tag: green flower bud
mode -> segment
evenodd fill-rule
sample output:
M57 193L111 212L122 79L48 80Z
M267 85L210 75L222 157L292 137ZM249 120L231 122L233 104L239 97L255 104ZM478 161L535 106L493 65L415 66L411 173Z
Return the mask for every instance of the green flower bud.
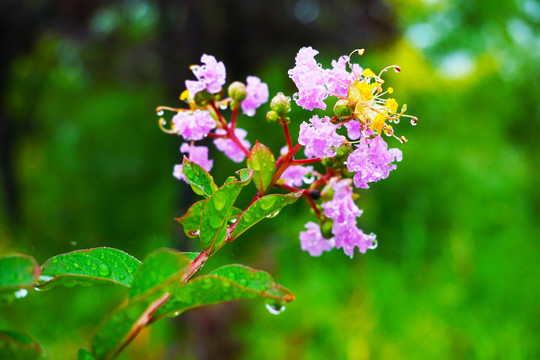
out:
M323 238L328 239L332 239L334 235L333 236L332 230L333 224L333 220L326 218L325 218L321 224L320 227Z
M321 196L320 198L322 202L327 202L332 200L334 195L335 191L333 188L333 184L326 184L322 190L321 192Z
M274 111L268 111L266 115L266 119L268 123L275 123L277 122L279 118L278 114Z
M232 98L234 102L239 104L240 103L247 97L246 88L245 84L244 84L240 82L236 81L232 83L231 83L228 88L228 96Z
M283 126L283 124L288 124L286 125L290 124L290 118L288 117L280 117L278 120L279 124Z
M351 116L354 112L354 106L350 101L343 99L339 99L336 103L333 110L335 115L339 118L337 119L343 120Z
M194 101L197 106L202 107L206 106L212 98L212 94L209 93L205 90L204 90L197 93L194 98Z
M277 113L280 117L284 117L290 112L291 108L291 99L280 92L276 95L275 95L271 101L270 105L271 109Z
M323 166L330 168L334 166L334 162L333 158L323 158L322 161Z
M348 156L352 153L353 149L351 144L349 143L345 143L340 146L339 146L337 150L336 157L340 160L345 161Z

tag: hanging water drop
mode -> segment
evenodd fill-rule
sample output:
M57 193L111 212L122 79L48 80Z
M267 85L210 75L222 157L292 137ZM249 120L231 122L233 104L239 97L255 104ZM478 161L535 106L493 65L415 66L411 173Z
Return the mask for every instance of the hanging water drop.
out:
M307 173L303 178L303 182L308 185L314 182L315 178L315 176L311 173Z
M28 293L29 292L25 289L20 289L14 293L15 298L17 299L24 298Z
M418 118L414 117L411 119L411 124L412 126L416 126L418 122Z
M158 117L159 115L160 117L164 115L164 111L163 110L160 110L156 113Z
M228 109L227 108L227 104L225 103L221 105L218 107L222 110Z
M270 214L265 217L267 218L272 218L276 217L279 213L281 211L277 211L275 212Z
M273 304L268 303L264 305L266 306L266 307L269 312L274 315L277 315L281 313L285 310L285 306L279 303L271 303Z
M378 244L377 240L373 240L371 245L367 248L373 250L377 248Z

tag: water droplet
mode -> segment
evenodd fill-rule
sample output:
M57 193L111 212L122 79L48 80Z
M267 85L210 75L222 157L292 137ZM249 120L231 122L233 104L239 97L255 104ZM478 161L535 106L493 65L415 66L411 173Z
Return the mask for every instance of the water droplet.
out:
M159 116L163 116L164 115L164 111L162 110L161 110L156 113L158 117Z
M80 266L79 265L75 263L76 264L73 264L74 269L76 270L80 268Z
M227 276L227 278L233 281L236 279L236 274L233 272L229 272Z
M314 182L315 178L313 174L311 173L307 173L303 178L303 182L308 185Z
M65 266L65 270L69 272L70 270L71 272L71 267L70 266L66 264Z
M418 118L414 117L415 118L412 118L410 123L411 123L412 126L416 126L418 122Z
M259 200L260 206L263 210L267 210L271 208L275 203L275 201L276 201L274 197L264 197L266 198L262 198Z
M34 286L34 290L39 292L43 291L41 288L35 287Z
M88 260L87 263L88 266L91 266L92 264L91 260Z
M226 110L227 108L227 104L223 104L218 107L222 110Z
M181 314L180 311L177 311L173 313L173 316L179 316Z
M124 274L120 274L119 277L120 280L124 280L125 279L125 275Z
M237 218L230 218L229 221L230 224L235 224L237 222Z
M192 236L198 236L200 233L200 231L198 230L194 231L190 231L189 234Z
M75 241L71 241L70 244L72 246L76 246L77 244L77 242Z
M95 270L93 271L97 270L97 267L99 267L95 264L92 264L91 266L91 270Z
M105 257L105 253L103 252L101 252L100 257L102 259L106 258Z
M395 120L394 118L394 123L397 124L399 124L400 120L400 118L396 118Z
M118 268L119 265L118 262L114 262L113 265L114 268Z
M277 315L281 313L285 310L285 306L281 304L276 302L271 304L269 303L265 304L266 307L268 311L272 314Z
M221 225L221 218L217 216L211 216L209 220L209 224L212 228L216 229L220 227Z
M212 197L212 202L214 207L218 212L222 210L224 207L227 199L225 194L221 192L216 192Z
M24 298L28 293L29 292L25 289L20 289L14 293L15 298L17 299Z
M100 264L98 268L98 274L102 276L107 276L109 275L111 271L109 267L105 264Z
M53 277L52 276L42 275L40 277L39 275L38 281L41 282L47 282L53 279Z
M276 217L279 213L281 211L277 211L275 212L270 214L265 217L267 218L272 218Z
M55 264L58 263L58 257L57 259L56 257L52 259L51 262Z
M378 244L377 240L373 240L371 245L367 248L369 249L373 249L372 250L377 248Z

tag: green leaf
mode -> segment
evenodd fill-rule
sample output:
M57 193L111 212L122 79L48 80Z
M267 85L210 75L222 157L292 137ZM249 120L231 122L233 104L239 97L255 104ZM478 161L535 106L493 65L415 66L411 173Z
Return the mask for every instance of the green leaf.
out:
M2 258L0 258L0 292L12 292L24 288L32 288L37 281L40 273L40 269L34 258L26 255L15 255Z
M237 172L240 180L227 183L221 187L208 199L203 211L201 223L200 236L203 247L210 255L212 250L220 247L226 238L227 232L228 219L233 211L232 207L242 188L248 184L253 174L253 170L249 169L243 169Z
M154 312L170 298L170 293L159 291L161 289L154 289L156 290L136 297L125 303L116 311L112 315L103 326L99 329L92 342L92 352L97 360L116 358L119 354L151 320Z
M193 204L188 210L182 217L176 219L179 223L183 225L184 231L187 236L193 238L197 237L200 228L202 213L207 200L202 200Z
M97 283L111 283L124 286L129 287L133 279L133 275L139 266L141 262L125 252L112 248L103 247L85 250L79 250L68 253L55 256L46 261L42 266L42 274L40 278L40 286L63 284L67 286L80 285L89 285Z
M275 172L275 158L272 152L264 145L258 142L253 146L247 159L247 166L254 170L253 179L254 183L258 190L262 193L268 188Z
M183 171L186 179L196 194L204 196L205 198L209 198L217 189L213 179L209 173L203 168L199 165L194 162L190 161L185 155L183 161Z
M184 231L187 236L193 238L198 237L201 223L202 212L206 204L207 200L202 200L193 204L184 215L176 220L183 225ZM229 216L229 221L236 219L242 214L243 210L233 207L232 206Z
M169 283L174 281L181 282L182 275L188 271L191 260L185 255L177 250L167 249L160 249L148 255L144 260L135 273L129 294L130 298L137 296L157 286L164 286Z
M289 302L294 300L294 295L288 290L275 282L268 273L240 265L229 265L220 268L208 275L199 276L191 280L184 286L177 286L172 292L171 299L161 306L156 312L154 316L156 319L167 316L176 315L192 308L227 301L257 298L263 298L277 302Z
M78 360L95 360L95 358L88 350L84 349L79 349L78 354Z
M40 358L43 352L41 345L32 337L26 334L9 331L0 331L0 359L13 360L35 360Z
M256 223L268 217L273 217L285 206L293 203L299 199L302 195L301 191L284 195L280 194L274 194L263 196L250 205L238 219L232 232L231 236L231 240L236 238Z

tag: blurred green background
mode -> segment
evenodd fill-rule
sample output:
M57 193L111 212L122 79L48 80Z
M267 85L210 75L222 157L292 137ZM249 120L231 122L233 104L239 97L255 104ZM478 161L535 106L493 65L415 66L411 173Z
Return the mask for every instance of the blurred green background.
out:
M124 353L125 359L540 359L540 101L540 2L533 0L468 1L464 0L370 0L366 1L276 0L269 2L242 0L25 1L5 0L0 4L1 58L0 157L0 255L28 253L41 263L54 254L103 245L120 248L140 259L159 246L200 251L198 242L186 239L175 219L196 199L189 188L172 177L173 165L180 162L180 138L159 132L154 110L157 105L178 106L185 79L193 78L187 66L198 63L202 53L213 54L226 65L228 83L255 74L268 84L272 95L281 90L291 96L295 89L287 73L300 46L312 46L322 52L317 58L327 67L331 60L360 47L367 50L360 64L375 69L398 63L404 71L386 76L387 83L395 89L395 97L421 120L416 128L403 121L395 129L410 140L404 145L389 141L403 150L404 160L388 179L359 192L358 205L365 210L358 224L368 233L377 233L379 249L350 259L337 249L316 259L299 249L298 233L311 218L305 202L284 209L278 218L262 222L207 263L206 270L228 263L240 263L266 270L298 297L279 317L269 314L261 301L241 302L203 308L157 324L144 331ZM88 347L93 331L126 294L125 290L106 286L90 288L56 288L45 293L30 292L26 298L0 306L0 329L29 332L41 342L49 359L75 359L77 348ZM255 118L240 118L239 126L248 129L251 143L257 139L277 151L283 143L281 131L268 131L263 108ZM238 167L212 147L213 173L219 184ZM294 109L292 132L310 113Z

